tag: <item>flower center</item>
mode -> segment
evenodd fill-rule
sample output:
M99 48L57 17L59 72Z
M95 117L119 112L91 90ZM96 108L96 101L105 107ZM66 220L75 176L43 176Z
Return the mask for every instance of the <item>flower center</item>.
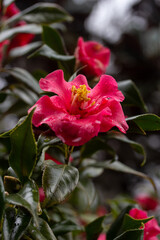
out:
M85 83L84 85L80 85L79 88L75 88L77 87L73 85L71 90L72 92L72 100L74 99L79 101L80 102L84 101L86 102L90 100L91 99L87 97L87 94L91 92L88 90L87 89Z
M99 51L102 49L102 45L98 43L95 45L94 46L94 50Z
M91 107L95 104L95 100L94 102L89 101L92 99L88 97L88 93L90 93L90 92L87 88L85 84L81 85L77 89L75 85L72 86L71 91L72 93L71 98L70 113L75 115L79 115L80 114L81 116Z

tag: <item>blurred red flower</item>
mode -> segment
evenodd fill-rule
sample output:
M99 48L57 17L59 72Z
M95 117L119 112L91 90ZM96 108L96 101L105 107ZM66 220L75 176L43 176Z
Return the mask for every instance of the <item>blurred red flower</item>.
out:
M5 42L8 41L7 45L8 43L7 55L11 49L18 47L27 45L30 41L31 42L35 35L34 34L24 33L19 33L11 39L9 40L11 41L6 40L0 43L0 62L2 60L3 48L1 46L2 46L7 43ZM15 3L11 3L6 9L3 16L2 15L1 21L4 21L21 12L20 11L16 6ZM21 20L13 27L16 27L26 25L26 22ZM0 11L1 13L1 8Z
M84 66L85 66L82 70L84 73L85 74L89 76L97 76L97 77L107 72L106 71L106 70L109 63L110 55L110 50L106 47L102 46L100 43L93 41L87 41L85 42L81 36L78 40L77 46L75 50L76 63L77 67Z
M158 204L159 204L157 199L147 195L141 194L139 195L135 198L135 199L140 206L145 210L155 210L157 208Z

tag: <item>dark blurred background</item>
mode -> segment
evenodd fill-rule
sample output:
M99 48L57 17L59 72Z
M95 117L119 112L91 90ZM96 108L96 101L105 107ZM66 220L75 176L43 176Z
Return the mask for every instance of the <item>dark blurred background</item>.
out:
M83 36L85 40L96 40L109 47L111 51L111 60L106 73L111 75L118 81L132 79L136 84L140 90L150 113L154 113L160 116L160 0L62 0L52 1L46 0L40 2L51 2L56 3L65 8L74 18L73 22L65 24L66 30L61 32L62 36L64 37L67 49L70 54L73 54L79 36ZM160 142L160 133L150 133L147 137L139 136L129 136L134 140L136 140L144 146L147 152L147 163L144 168L139 168L142 158L134 153L130 148L115 142L114 144L120 156L120 160L136 169L148 172L151 176L154 173L149 170L156 166L157 171L159 170ZM106 195L113 196L118 193L127 192L133 192L134 184L140 180L135 177L128 175L106 171L104 175L98 179L100 187L103 181L102 192L106 188ZM24 9L39 1L34 0L30 1L22 0L17 0L16 3L20 9ZM46 71L54 71L52 63L43 59L41 65ZM39 65L35 60L29 59L26 67L31 71ZM143 113L140 109L132 108L131 115Z

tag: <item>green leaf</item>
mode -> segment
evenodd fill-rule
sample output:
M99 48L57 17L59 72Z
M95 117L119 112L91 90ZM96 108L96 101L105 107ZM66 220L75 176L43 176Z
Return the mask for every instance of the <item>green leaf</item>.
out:
M27 182L26 182L22 189L17 193L15 194L11 194L6 197L6 199L7 203L18 206L25 208L33 217L36 224L38 227L38 218L37 211L38 207L39 197L38 189L36 185L33 181L29 181Z
M151 217L144 219L135 219L130 216L127 214L125 214L121 228L121 233L122 233L127 230L139 229L139 228L143 227L143 223L144 224L154 218L152 217Z
M14 23L21 19L22 19L28 22L40 24L47 24L65 21L72 21L73 18L61 7L59 5L52 3L41 3L43 2L35 4L28 8L18 14L15 15L6 21L6 24Z
M141 177L149 181L152 185L155 191L157 192L156 186L152 178L151 178L145 174L141 172L135 170L122 163L118 161L114 161L114 162L111 160L104 162L98 162L94 164L91 165L91 166L103 168L109 169L114 171L118 171L121 172L135 175L139 177Z
M47 240L37 228L38 227L36 227L32 225L30 225L28 229L29 235L30 235L32 240ZM55 240L57 239L52 239Z
M82 226L78 225L74 222L70 220L66 220L59 222L51 228L56 236L68 233L69 232L79 232L84 231L84 228Z
M81 212L85 212L93 207L97 200L97 193L94 185L91 179L87 178L83 179L81 179L81 180L78 184L76 189L75 190L72 195L71 200L72 205L73 205Z
M72 60L76 57L67 55L62 55L58 53L46 45L44 45L35 52L28 57L31 58L29 57L41 56L46 57L52 60L68 61Z
M41 90L37 81L29 72L21 68L20 68L14 67L16 68L9 69L5 69L5 72L9 73L11 75L27 86L33 91L35 91L38 95L41 91Z
M43 26L43 31L42 38L44 43L53 50L60 54L61 55L65 55L65 49L64 44L61 37L58 32L54 29L48 26Z
M107 138L112 138L118 140L122 142L127 143L131 146L134 151L142 155L143 155L144 159L143 157L143 161L141 165L142 167L145 164L146 160L146 153L142 145L136 142L129 139L123 134L118 132L115 132L111 131L113 132L108 132Z
M0 137L1 138L9 138L11 133L18 127L16 126L18 126L22 123L25 118L26 117L24 117L20 119L14 128L8 131L1 134Z
M18 240L22 237L26 230L29 224L31 219L31 215L27 212L25 212L20 209L19 208L16 214L16 210L13 208L7 208L5 212L5 214L3 224L3 239L6 240Z
M32 126L32 117L33 113L33 109L28 116L21 125L18 126L15 130L11 132L10 136L12 149L9 157L9 161L10 165L16 173L20 180L23 182L31 176L34 167L36 163L36 160L37 148L33 133Z
M107 240L112 240L117 236L120 231L123 221L125 214L129 212L132 207L133 206L127 206L126 208L122 210L118 217L116 219L112 224L109 229L107 233Z
M143 229L136 229L132 230L129 230L120 235L113 239L114 240L136 240L134 239L139 240L143 240Z
M28 44L24 46L13 48L10 52L9 50L9 55L11 58L20 57L25 55L36 49L42 45L42 42L40 41L36 41L38 42L35 42Z
M118 87L120 91L121 90L125 97L125 99L123 103L124 105L140 107L145 111L147 112L147 108L138 89L135 84L132 80L124 80L126 81L122 81L118 83Z
M6 98L8 94L6 93L8 92L1 91L0 94L0 103L2 103Z
M35 24L28 24L26 25L20 26L5 30L0 33L0 42L4 41L4 40L13 38L16 34L22 33L26 33L39 34L42 32L42 27ZM14 15L16 16L19 14Z
M49 161L45 161L46 166L44 170L42 179L44 192L46 197L43 203L44 203L45 206L49 207L53 205L61 202L65 200L75 188L77 185L79 179L79 175L78 170L74 167L66 165L56 165L52 162L54 161L47 160Z
M41 218L39 218L39 225L38 229L43 236L48 240L56 240L56 238L47 222Z
M5 191L4 186L1 175L0 177L0 222L1 224L1 220L3 215L5 204Z
M99 235L102 231L103 230L103 226L102 225L104 220L106 216L104 216L97 218L97 219L90 223L86 226L86 230L87 240L97 240L97 239Z
M117 159L117 155L115 151L109 146L103 138L97 137L88 142L84 145L82 146L81 151L81 157L82 159L91 157L94 153L100 150L104 150L110 154L115 161Z
M4 183L5 189L10 195L10 193L14 193L19 191L21 187L21 183L20 182L16 177L10 176L4 176Z
M146 131L159 131L160 129L160 117L156 116L158 115L152 114L141 114L143 115L139 115L128 118L126 120L130 127L130 123L134 122L134 123L138 129L139 129L145 134ZM134 131L133 126L132 124L132 131Z

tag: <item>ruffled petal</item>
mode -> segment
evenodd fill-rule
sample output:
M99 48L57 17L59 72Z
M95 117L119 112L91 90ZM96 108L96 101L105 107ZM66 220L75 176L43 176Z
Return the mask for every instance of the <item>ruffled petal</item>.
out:
M80 74L76 77L74 77L76 78L72 81L68 83L69 88L71 89L72 85L76 86L77 89L80 85L86 85L87 89L87 90L91 90L91 89L88 84L87 80L85 76L81 74Z
M60 113L64 115L65 115L65 108L64 104L58 96L54 96L50 98L51 97L46 96L42 96L32 108L30 108L28 112L29 112L34 108L36 108L33 115L32 122L34 126L39 127L41 124L46 123L47 123L49 119L51 119L58 118L58 117Z
M56 122L52 129L54 130L56 135L65 143L68 145L75 146L79 146L84 144L94 137L97 136L100 128L100 125L101 121L95 116L89 116L88 118L82 119L76 119L71 121L68 115L68 119L66 119L64 118L59 121Z
M111 111L112 114L109 117L109 115L105 113L105 111L102 112L103 116L101 125L100 132L106 132L112 128L113 127L117 127L121 132L126 133L128 126L125 120L125 117L121 106L120 103L114 100L109 100L108 103L108 107ZM107 112L108 114L108 109Z
M42 90L52 92L56 94L65 101L67 99L71 97L71 92L69 88L68 89L68 84L65 80L64 78L63 71L61 70L57 70L47 75L45 78L41 78L39 83L40 87Z
M121 91L118 90L118 85L115 79L112 77L108 75L102 75L99 82L98 83L92 90L90 94L88 96L94 99L94 98L96 99L100 98L104 96L108 98L115 99L117 101L123 101L124 99L124 97Z

